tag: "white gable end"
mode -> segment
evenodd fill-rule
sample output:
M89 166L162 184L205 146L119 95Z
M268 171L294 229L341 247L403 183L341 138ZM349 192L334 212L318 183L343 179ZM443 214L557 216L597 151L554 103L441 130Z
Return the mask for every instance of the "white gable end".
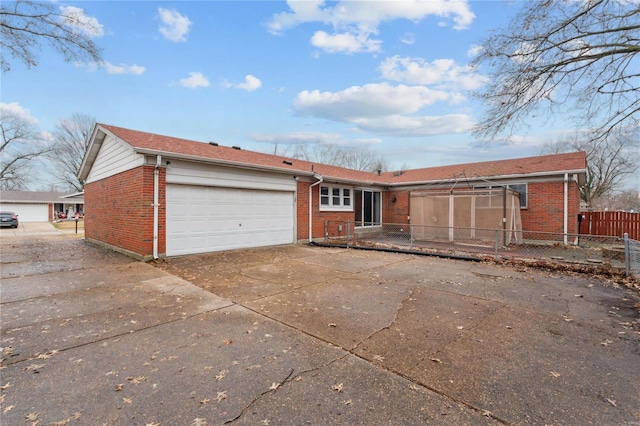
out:
M135 152L132 146L118 138L110 135L107 135L90 170L86 183L98 181L117 174L144 165L144 156Z

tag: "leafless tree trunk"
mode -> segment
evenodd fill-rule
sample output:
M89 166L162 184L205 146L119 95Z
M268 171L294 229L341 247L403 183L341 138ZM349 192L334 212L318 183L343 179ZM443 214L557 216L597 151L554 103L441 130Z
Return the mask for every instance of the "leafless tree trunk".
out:
M91 61L99 64L102 60L100 51L91 38L102 33L102 26L94 20L88 19L81 14L82 10L78 8L58 5L54 2L16 0L18 1L3 1L0 5L0 62L3 72L9 71L11 67L8 56L20 60L29 68L37 66L36 53L41 44L48 44L61 54L67 62L76 61Z
M522 10L507 28L494 33L482 45L484 49L474 62L481 72L489 71L489 82L475 95L487 105L486 114L474 131L479 139L489 142L504 133L512 133L523 125L526 119L542 112L552 118L556 112L568 113L574 120L578 128L592 129L593 140L603 140L620 128L638 128L640 105L640 8L636 0L598 0L580 1L547 0L525 2Z
M587 156L586 175L586 183L580 187L581 199L590 206L597 204L600 198L621 191L627 178L635 176L640 169L640 160L638 152L640 146L640 142L631 131L614 135L604 140L598 141L583 135L577 134L555 142L545 143L542 150L543 154L579 151L585 151Z
M39 134L34 122L2 106L0 110L0 131L2 138L0 142L0 188L7 190L19 190L26 189L31 174L30 165L30 160L42 156L50 151L50 146Z
M84 157L87 150L92 132L96 122L95 118L85 114L75 113L70 117L59 121L53 134L54 148L51 152L51 157L57 167L56 174L59 180L71 189L78 191L82 191L83 187L83 182L79 181L77 177Z

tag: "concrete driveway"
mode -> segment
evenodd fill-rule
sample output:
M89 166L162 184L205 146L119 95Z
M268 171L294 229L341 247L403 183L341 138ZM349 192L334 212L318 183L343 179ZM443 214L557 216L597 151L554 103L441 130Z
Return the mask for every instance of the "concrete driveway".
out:
M193 425L410 424L587 424L640 425L640 328L637 292L594 279L502 268L497 266L399 254L295 246L239 251L170 259L153 267L65 236L1 238L0 246L2 258L1 411L2 424L51 424Z

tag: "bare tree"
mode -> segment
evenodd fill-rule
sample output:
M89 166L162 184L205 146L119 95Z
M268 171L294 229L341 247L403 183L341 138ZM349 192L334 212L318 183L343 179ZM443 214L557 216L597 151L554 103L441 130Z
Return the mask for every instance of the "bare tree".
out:
M301 159L322 164L327 164L356 170L374 172L379 170L384 171L387 167L386 162L380 153L369 147L347 147L334 144L301 144L295 146L290 156L293 158Z
M92 132L96 122L95 118L87 114L74 113L71 117L60 120L53 133L54 149L51 151L50 155L57 167L57 171L56 175L60 181L71 189L82 192L84 184L77 177L84 157L87 150Z
M627 178L632 177L640 170L640 159L638 153L640 142L633 132L616 132L615 136L611 134L607 139L599 141L579 134L554 142L545 143L542 149L542 153L556 153L578 151L585 151L587 159L586 172L586 183L580 187L581 199L590 206L596 206L600 199L621 190Z
M487 105L486 114L475 129L476 136L483 140L492 140L503 132L512 133L527 119L540 111L552 116L557 112L568 112L579 127L594 129L593 140L602 140L619 127L638 127L640 104L640 58L640 8L636 0L598 0L580 1L546 0L525 2L522 10L511 22L508 28L495 32L482 43L483 51L474 61L474 65L488 69L490 82L474 94Z
M20 113L20 111L5 104L0 104L0 131L2 138L0 142L0 189L11 190L18 190L25 189L31 174L30 161L49 152L50 148L48 142L41 137L33 119Z
M57 5L53 2L16 0L18 1L3 1L0 5L0 62L3 72L9 71L11 66L6 55L21 61L29 68L37 66L36 52L42 44L48 44L61 54L67 62L88 60L97 63L101 63L101 54L91 37L103 34L102 26L94 19L86 16L80 8L69 6L63 6Z

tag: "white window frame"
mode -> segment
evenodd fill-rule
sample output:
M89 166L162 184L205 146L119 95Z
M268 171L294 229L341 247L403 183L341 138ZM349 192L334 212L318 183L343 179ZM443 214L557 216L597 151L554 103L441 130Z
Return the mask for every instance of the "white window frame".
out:
M354 197L354 193L353 188L344 186L325 184L321 184L319 190L319 201L320 211L353 211ZM323 199L327 202L323 205ZM326 193L324 193L323 189L326 189Z

